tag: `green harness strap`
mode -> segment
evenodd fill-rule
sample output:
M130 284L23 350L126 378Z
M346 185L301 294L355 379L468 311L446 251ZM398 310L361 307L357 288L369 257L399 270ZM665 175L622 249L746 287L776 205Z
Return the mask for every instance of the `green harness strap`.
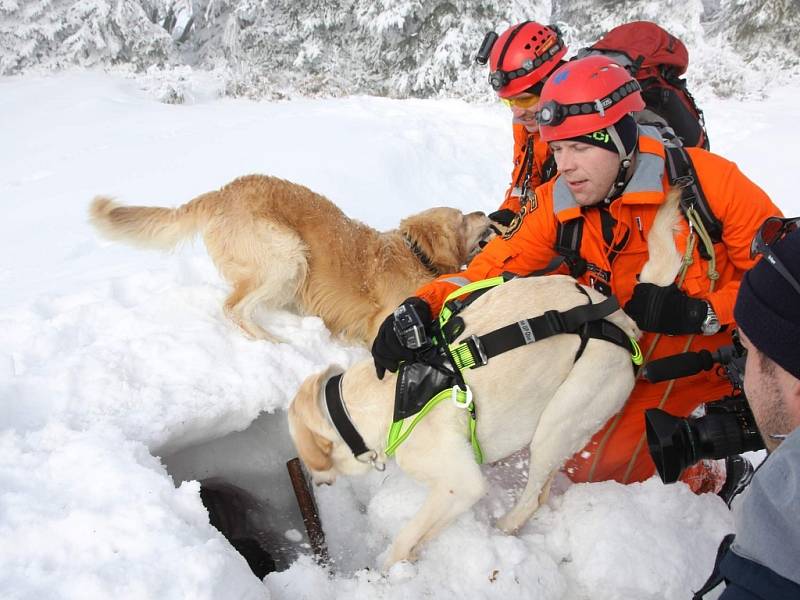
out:
M414 417L407 427L402 429L406 419L394 421L389 430L385 452L386 456L392 456L400 445L405 441L419 422L434 408L444 400L450 398L456 406L467 410L469 414L469 427L470 439L477 464L483 464L483 453L477 438L477 424L475 407L470 389L462 390L457 384L453 387L443 390L430 399ZM448 302L453 299L479 290L498 286L506 281L503 276L499 276L474 282L458 288L446 297L438 318L440 329L444 327L454 313ZM454 362L463 379L463 372L459 362L454 357Z
M453 299L478 290L497 286L507 281L501 276L476 281L461 287L452 292L446 297L439 315L439 324L440 328L444 327L454 313L454 311L448 306L448 302Z
M483 454L477 439L476 430L477 424L471 390L463 391L457 386L443 390L430 399L414 417L410 424L403 431L404 420L392 422L389 432L385 452L386 456L392 456L400 445L407 439L416 425L434 408L444 400L450 398L459 408L465 408L469 413L469 428L471 443L477 464L483 464Z

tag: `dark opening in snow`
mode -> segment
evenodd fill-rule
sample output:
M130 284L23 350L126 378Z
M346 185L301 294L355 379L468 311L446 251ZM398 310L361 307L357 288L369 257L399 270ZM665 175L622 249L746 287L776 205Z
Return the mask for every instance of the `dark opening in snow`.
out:
M245 557L254 573L260 577L271 571L285 569L301 554L309 554L310 550L302 519L286 468L286 462L296 454L288 432L285 411L262 413L247 429L201 443L164 457L163 461L177 486L183 481L196 480L201 481L201 499L208 510L211 524L221 531L237 551Z

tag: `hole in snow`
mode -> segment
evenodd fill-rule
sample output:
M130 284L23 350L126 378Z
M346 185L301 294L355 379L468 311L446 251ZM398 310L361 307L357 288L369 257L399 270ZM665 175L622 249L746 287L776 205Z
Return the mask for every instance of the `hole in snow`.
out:
M285 410L272 413L262 413L247 429L189 447L162 459L177 486L184 481L197 480L201 482L201 497L209 513L210 522L225 535L233 547L248 560L252 570L260 577L271 571L285 569L301 554L309 554L309 546L301 516L285 464L296 455L288 430Z

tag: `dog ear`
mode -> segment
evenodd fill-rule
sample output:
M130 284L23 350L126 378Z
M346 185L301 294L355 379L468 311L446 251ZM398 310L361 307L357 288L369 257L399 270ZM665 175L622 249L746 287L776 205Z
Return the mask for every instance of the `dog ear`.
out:
M464 262L462 247L464 246L464 219L459 210L444 207L430 209L404 219L400 224L400 231L417 243L421 250L430 258L434 265L440 272L447 273L458 270Z
M331 469L333 465L331 455L333 443L315 431L322 423L323 417L320 413L318 400L322 383L328 379L330 368L322 373L310 376L304 381L289 407L288 416L290 432L301 460L313 471L322 472Z

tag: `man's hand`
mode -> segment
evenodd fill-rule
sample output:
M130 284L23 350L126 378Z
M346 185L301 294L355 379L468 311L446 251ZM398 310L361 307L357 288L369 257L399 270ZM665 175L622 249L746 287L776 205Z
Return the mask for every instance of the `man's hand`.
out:
M649 283L639 283L634 288L633 296L624 307L625 311L637 324L644 331L663 333L674 335L701 333L701 328L708 310L708 304L703 300L689 297L674 284L664 287L659 286Z
M382 323L374 340L371 351L375 366L377 377L382 380L386 370L396 373L400 362L415 359L415 351L403 345L395 330L395 319L394 314L390 314ZM404 301L401 305L416 312L420 319L425 324L427 333L432 320L430 307L425 301L417 297L411 297Z

